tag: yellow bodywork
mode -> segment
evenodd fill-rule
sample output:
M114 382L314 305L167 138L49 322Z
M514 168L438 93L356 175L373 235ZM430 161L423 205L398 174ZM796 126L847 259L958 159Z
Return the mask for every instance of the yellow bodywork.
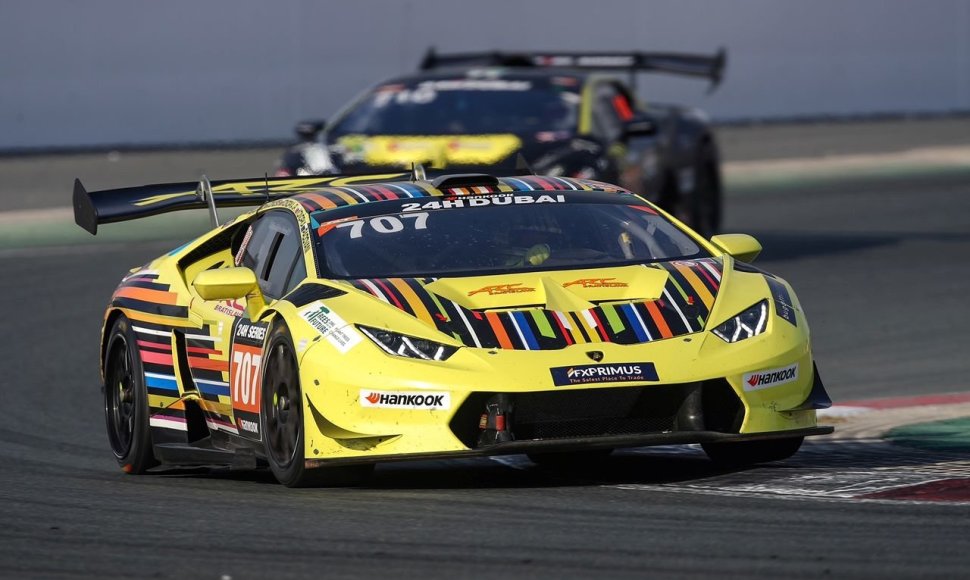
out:
M656 387L718 379L726 380L745 408L740 434L783 432L816 427L816 410L793 410L808 400L815 379L807 320L790 286L779 280L790 293L796 325L778 316L765 275L736 269L734 258L720 247L691 233L699 244L723 263L723 277L704 330L640 344L581 341L557 350L521 350L467 346L435 328L432 320L406 313L345 281L309 278L306 282L341 289L343 294L299 306L283 300L262 304L262 296L252 292L254 278L244 270L231 269L234 260L228 248L187 261L187 257L225 229L245 227L252 217L274 208L291 210L305 229L308 215L295 201L281 200L251 212L132 273L125 280L148 276L171 289L155 296L171 307L187 309L184 317L134 308L118 299L131 291L124 280L106 314L107 328L113 316L123 312L134 324L172 330L155 332L160 344L169 343L173 352L178 347L177 332L215 345L203 358L190 352L187 363L220 374L230 389L236 387L230 357L234 321L243 316L265 322L280 318L287 324L298 357L305 435L304 455L309 464L351 459L392 460L396 457L470 452L449 426L457 410L472 393L518 393L641 386ZM580 312L599 302L658 298L666 280L666 271L640 266L629 266L443 279L431 283L428 289L469 309L499 310L522 304L538 304L558 312ZM178 388L167 395L149 392L151 413L183 408L191 400L213 417L224 416L229 426L207 418L209 429L238 430L230 392L203 398L200 382L186 379L195 371L183 368L187 360L170 357ZM646 383L613 382L571 386L555 386L549 369L591 364L590 351L599 351L605 363L653 362L660 380ZM383 329L456 347L458 351L445 361L419 360L389 354L360 332L357 325ZM709 330L764 299L770 308L766 331L759 335L730 345ZM447 408L405 409L365 406L361 396L372 391L447 394ZM752 372L782 368L797 364L797 379L778 386L753 390L744 389L743 377ZM301 312L322 306L343 324L326 331L356 338L343 347L309 322ZM315 272L313 249L304 243L304 257L308 272ZM230 297L250 293L249 301ZM683 227L675 218L659 210L669 220ZM525 302L520 289L529 289Z

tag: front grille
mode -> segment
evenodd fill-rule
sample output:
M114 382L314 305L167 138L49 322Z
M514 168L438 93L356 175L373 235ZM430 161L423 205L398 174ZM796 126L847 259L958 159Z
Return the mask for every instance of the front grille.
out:
M616 388L519 394L513 398L512 429L515 439L546 439L628 434L673 430L678 406L669 401L671 393L659 393L659 389L670 392L669 388L659 387L648 397L644 396L648 388Z
M643 387L618 387L508 394L477 393L469 397L456 413L451 423L452 432L471 449L508 438L482 437L490 406L495 413L496 401L505 417L504 423L512 440L543 440L707 430L738 433L744 414L743 404L724 380Z

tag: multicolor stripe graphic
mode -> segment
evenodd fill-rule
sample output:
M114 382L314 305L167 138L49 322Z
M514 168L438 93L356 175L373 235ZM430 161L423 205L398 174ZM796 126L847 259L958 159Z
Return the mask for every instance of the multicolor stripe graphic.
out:
M350 281L354 286L454 337L466 346L520 350L553 350L579 343L613 342L620 344L637 344L694 333L703 330L719 289L722 267L718 259L707 258L697 260L662 263L649 266L664 269L669 275L660 298L650 301L619 303L601 303L590 309L576 312L562 312L535 307L512 310L489 311L468 309L426 289L435 280L400 278L361 279Z
M600 190L608 192L625 192L615 186L584 180L561 177L542 176L500 177L498 186L476 186L438 190L431 183L424 181L404 181L379 184L356 184L352 185L324 187L316 191L296 194L289 199L297 201L309 213L363 203L414 198L512 193L546 191L583 191Z

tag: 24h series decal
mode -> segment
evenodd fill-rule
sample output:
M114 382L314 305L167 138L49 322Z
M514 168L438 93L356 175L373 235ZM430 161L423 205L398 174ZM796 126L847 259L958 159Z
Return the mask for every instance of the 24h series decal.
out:
M232 335L232 346L230 354L230 393L232 404L234 421L241 437L257 440L261 440L260 425L260 403L262 371L265 357L263 347L268 324L251 321L239 318L235 322Z

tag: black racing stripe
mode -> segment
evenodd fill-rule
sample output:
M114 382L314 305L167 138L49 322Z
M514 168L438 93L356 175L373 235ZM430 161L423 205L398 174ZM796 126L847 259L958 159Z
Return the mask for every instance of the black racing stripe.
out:
M577 330L580 335L584 340L586 342L591 342L591 339L589 335L585 330L584 326L581 322L577 313L573 312L567 313L567 315L571 320L571 324L573 328L574 334Z
M445 322L441 321L438 315L440 311L438 306L433 299L430 291L414 279L407 278L402 280L415 294L424 307L428 310L437 327L444 332L450 332L450 322Z
M137 321L133 321L133 325L148 330L160 331L166 333L170 333L174 327L150 322ZM150 340L158 341L159 340L165 340L157 335L143 332L136 329L133 329L139 337L151 337Z
M644 324L652 340L656 340L662 337L659 326L655 322L646 306L646 303L640 302L631 305L643 321Z
M198 339L186 338L186 346L196 348L204 348L216 350L224 350L214 346L214 341L202 340Z
M524 312L526 323L529 328L532 332L538 344L540 350L549 350L565 348L568 344L564 336L555 322L548 321L553 330L554 336L548 337L541 334L539 327L534 318L530 313ZM548 311L543 311L543 315L548 319L553 315Z
M195 379L222 382L226 382L221 371L206 369L195 368L190 366L190 373L193 379Z
M112 302L112 306L139 311L146 313L183 319L188 317L188 307L184 306L170 305L165 305L124 297L116 297Z
M499 323L505 331L512 345L513 349L522 350L527 349L527 345L520 339L512 321L512 313L508 312L500 312L497 317Z
M172 285L145 280L132 280L123 283L121 287L133 287L163 291L170 291Z
M407 300L401 293L392 283L390 279L384 278L373 280L379 290L388 295L389 302L397 307L400 303L400 309L409 314L416 317L416 313Z
M314 301L338 297L347 293L345 291L325 285L312 283L308 283L300 286L281 298L298 307L304 306Z
M456 336L461 342L467 346L475 346L474 338L464 323L459 313L463 314L475 331L482 346L486 346L481 329L476 327L473 313L463 308L452 301L438 295L438 298L442 305L445 314L448 318L448 322L443 324L438 324L439 328L445 327L445 332Z
M607 318L604 307L594 307L594 312L599 320L603 323L604 330L610 341L620 344L637 344L639 340L633 330L632 325L628 323L624 324L624 328L618 332L613 330ZM624 316L617 306L617 314L622 320Z
M471 310L462 307L456 303L449 301L456 309L460 309L477 335L482 346L486 348L499 348L500 344L496 335L484 313Z
M660 308L660 312L672 334L676 336L692 332L692 330L689 326L685 325L679 314L672 303L664 296L657 300L657 304ZM669 294L674 295L676 289L668 285L667 289Z

